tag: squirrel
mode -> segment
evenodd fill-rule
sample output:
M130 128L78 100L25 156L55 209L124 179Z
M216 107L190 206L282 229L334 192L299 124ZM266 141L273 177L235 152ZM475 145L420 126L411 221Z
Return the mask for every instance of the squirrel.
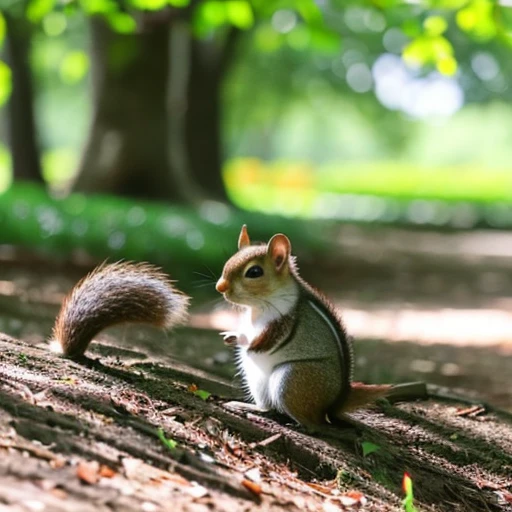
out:
M227 301L243 308L238 332L221 332L226 344L236 346L239 367L246 387L255 404L232 402L228 404L236 409L261 411L276 410L287 415L310 430L337 420L345 420L344 414L369 404L382 397L402 398L417 392L418 383L398 385L367 385L352 382L354 359L351 343L340 318L331 302L299 276L296 260L291 254L291 241L283 234L275 234L267 244L252 245L245 224L238 238L238 250L226 263L216 288Z
M102 263L77 283L64 300L54 325L50 345L52 349L69 357L78 357L83 356L94 336L107 327L126 322L143 323L159 327L169 328L186 320L189 297L175 288L170 278L157 267L146 263L119 262L110 264Z

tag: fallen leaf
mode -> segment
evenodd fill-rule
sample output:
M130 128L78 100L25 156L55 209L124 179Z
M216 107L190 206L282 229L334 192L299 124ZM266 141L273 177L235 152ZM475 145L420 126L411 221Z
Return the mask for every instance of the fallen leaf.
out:
M364 506L367 501L366 497L359 491L351 490L353 491L348 491L342 494L339 498L341 504L345 507Z
M363 455L365 457L373 453L378 451L382 448L380 446L373 443L371 442L365 441L361 443Z
M95 461L88 462L82 461L77 465L76 474L79 479L83 482L92 485L98 482L100 477L99 472L99 463Z
M319 484L311 482L306 482L307 485L313 489L321 493L326 494L328 495L332 493L333 489L324 485Z
M194 394L203 400L207 400L211 395L211 393L207 391L199 389L195 391L194 390Z
M116 474L116 472L111 468L105 465L101 465L99 469L99 475L102 477L109 478L113 478Z
M262 492L262 488L259 484L247 479L243 479L241 483L247 489L254 494L259 496Z
M162 427L158 427L160 428L157 431L157 435L161 442L171 451L175 449L177 445L177 443L174 439L166 438L164 431Z

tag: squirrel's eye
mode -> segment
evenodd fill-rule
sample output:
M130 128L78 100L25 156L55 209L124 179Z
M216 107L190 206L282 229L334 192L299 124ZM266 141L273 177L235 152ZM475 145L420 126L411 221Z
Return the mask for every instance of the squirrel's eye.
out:
M246 271L245 276L247 278L257 278L263 276L263 269L262 267L258 265L253 265L255 266L252 266Z

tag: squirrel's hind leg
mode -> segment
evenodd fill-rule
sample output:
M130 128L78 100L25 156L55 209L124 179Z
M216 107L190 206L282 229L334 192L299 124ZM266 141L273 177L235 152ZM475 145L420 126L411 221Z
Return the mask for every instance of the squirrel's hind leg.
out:
M288 363L283 363L274 369L269 382L269 393L271 401L276 409L286 414L305 427L309 432L315 432L322 429L321 427L327 425L326 412L331 404L336 400L339 392L339 379L327 378L339 369L332 367L329 360L316 361L295 361Z

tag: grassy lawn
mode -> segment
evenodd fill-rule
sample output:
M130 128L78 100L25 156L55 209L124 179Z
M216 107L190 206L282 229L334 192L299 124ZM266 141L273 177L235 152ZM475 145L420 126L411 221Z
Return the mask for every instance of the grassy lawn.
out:
M328 217L328 213L320 204L332 204L332 197L345 197L345 202L350 201L351 197L364 196L375 199L394 199L401 203L418 200L474 203L481 205L512 202L512 170L459 167L446 167L424 168L397 162L351 163L329 164L315 169L304 163L282 162L266 164L256 159L242 159L232 161L228 164L225 173L226 182L232 199L238 206L254 210L262 210L291 215ZM368 208L376 207L377 202L368 202Z
M383 203L392 200L401 205L420 200L450 204L470 203L481 207L512 203L512 170L501 168L487 168L462 166L422 167L401 162L384 161L376 162L343 162L314 166L308 162L277 161L269 163L253 158L241 158L229 161L226 165L224 176L230 197L237 206L248 210L307 218L329 218L333 204L342 205L349 214L357 209L365 211L357 216L333 214L333 218L351 218L355 220L376 220ZM76 156L70 151L61 149L45 153L43 163L45 179L52 184L66 183L76 165ZM11 183L9 155L3 147L0 151L0 192L8 188Z

